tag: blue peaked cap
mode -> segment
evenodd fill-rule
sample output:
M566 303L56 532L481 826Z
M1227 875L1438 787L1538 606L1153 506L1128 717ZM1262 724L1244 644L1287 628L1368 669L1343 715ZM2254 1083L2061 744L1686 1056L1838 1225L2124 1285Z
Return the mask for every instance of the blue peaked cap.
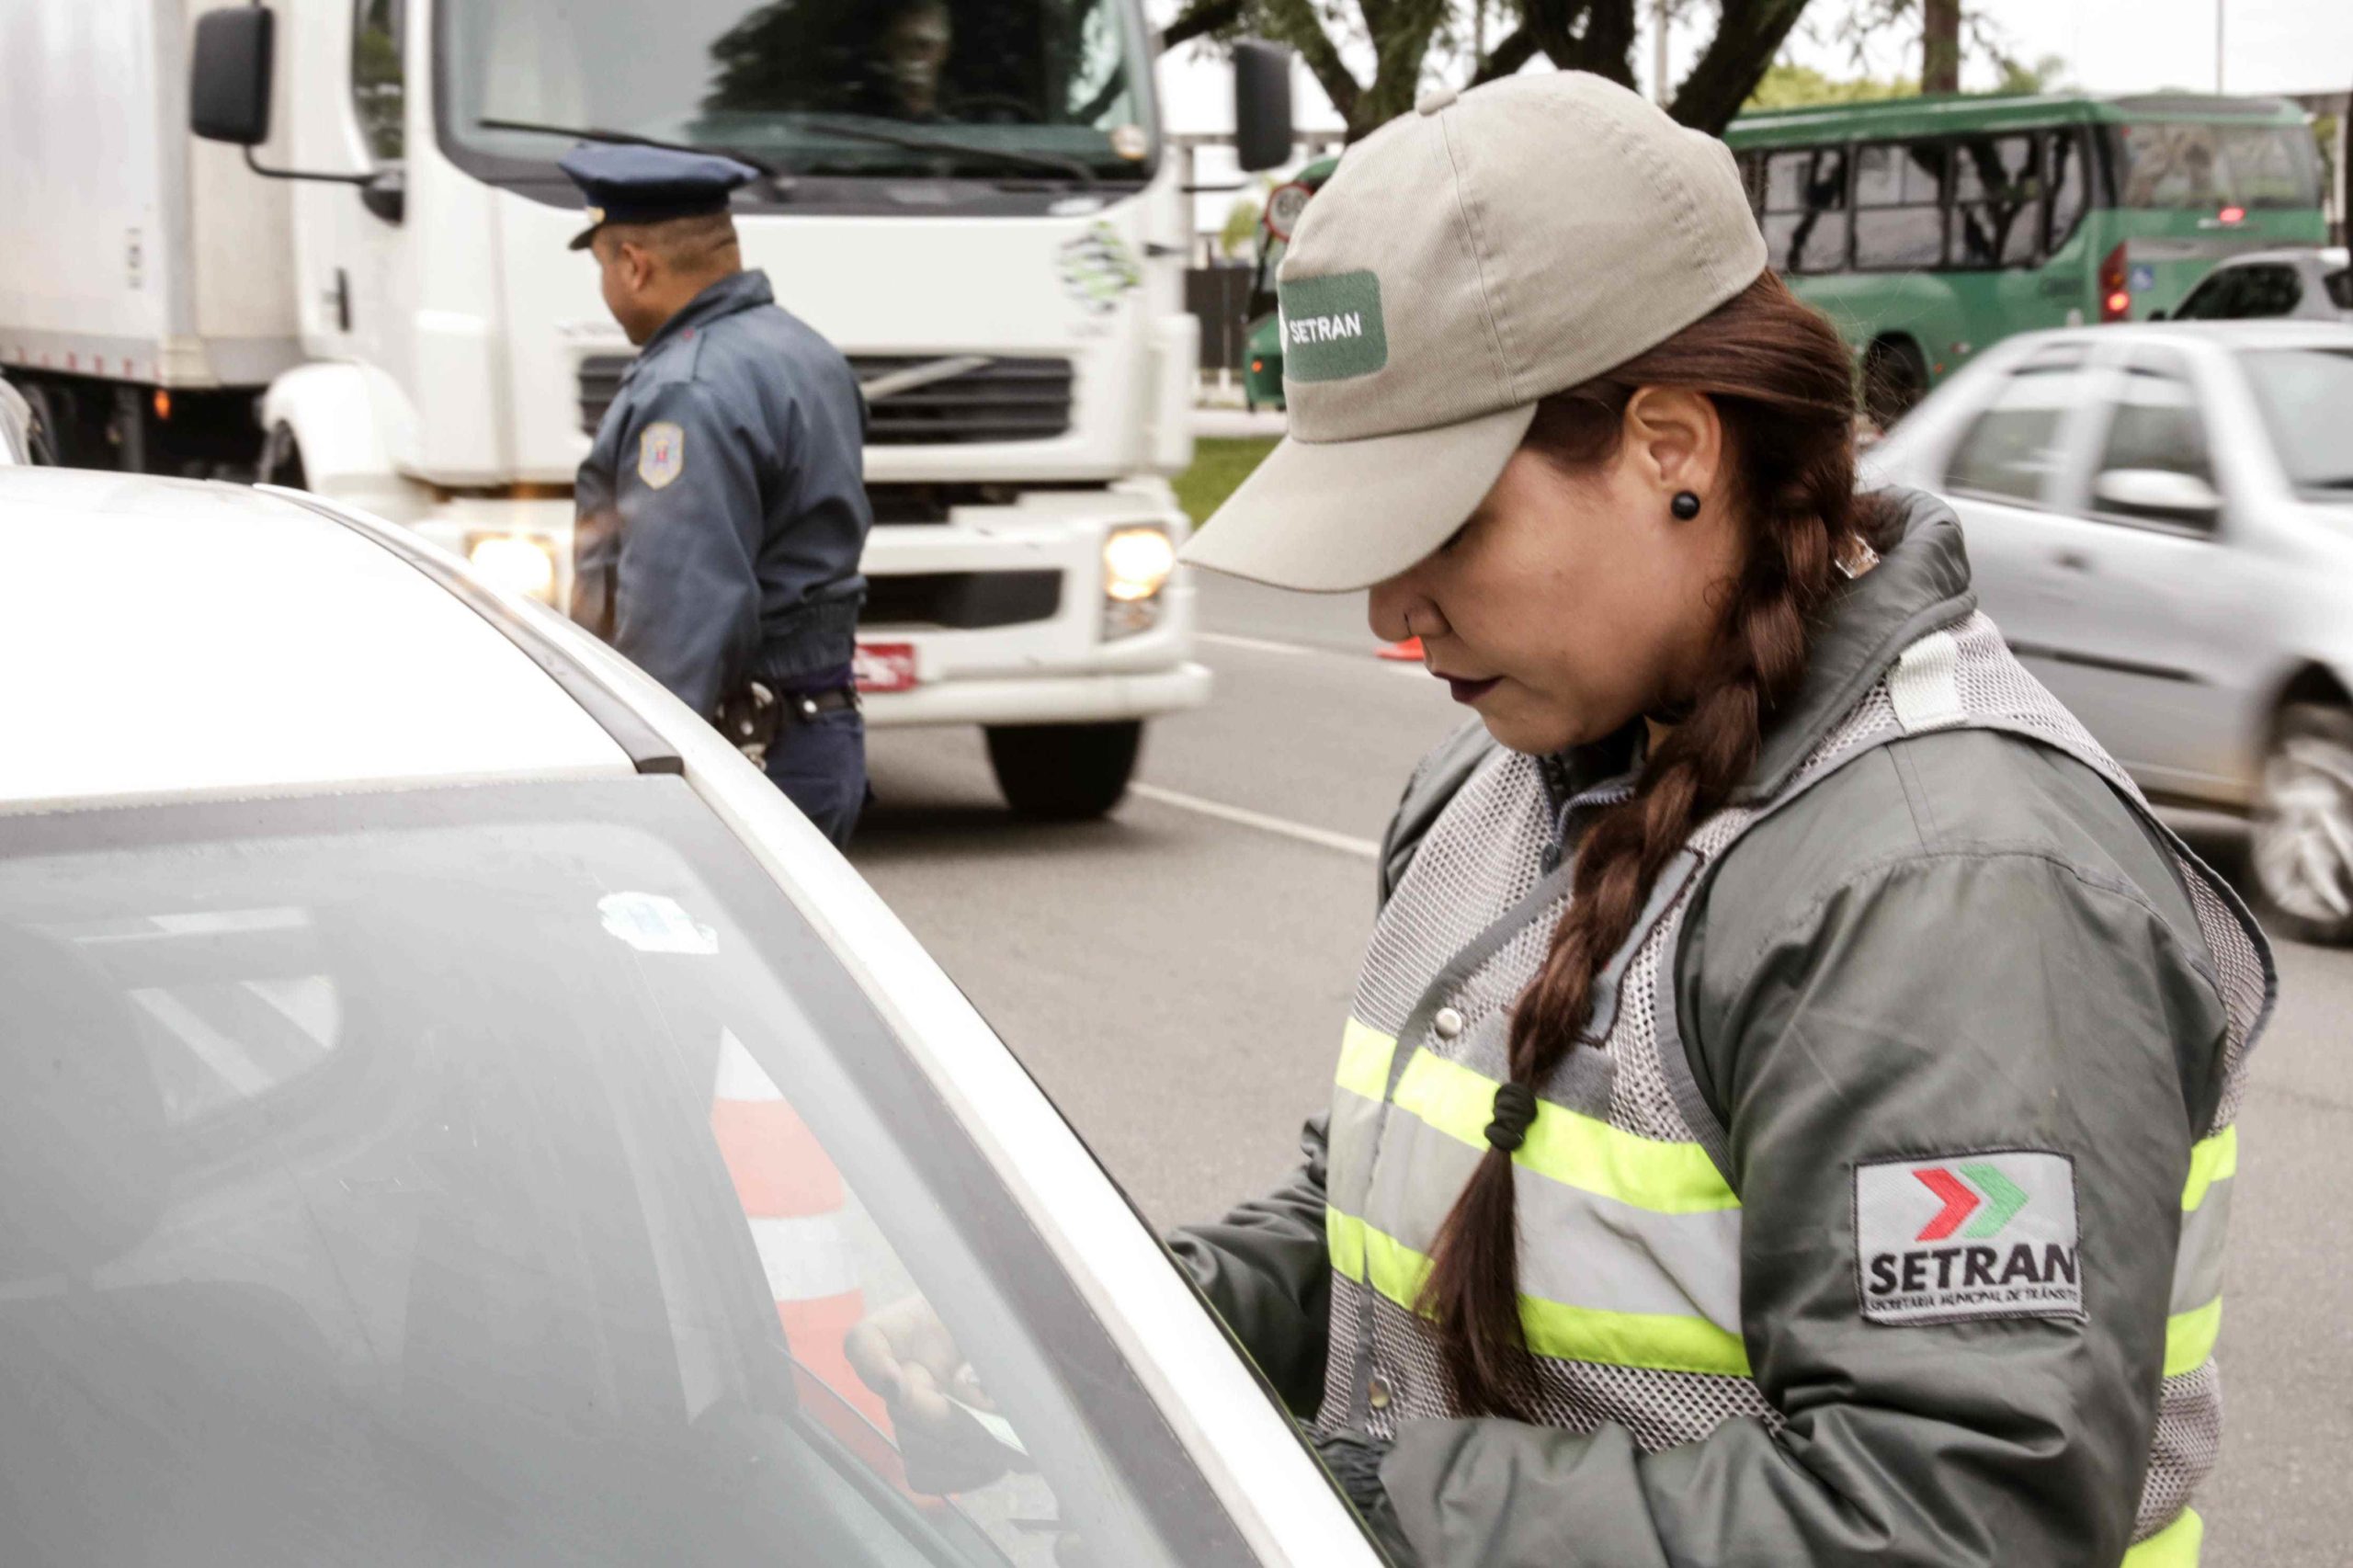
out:
M756 168L727 156L630 144L588 143L574 147L558 160L560 168L583 190L590 225L570 242L572 250L586 249L597 228L607 222L653 222L728 210L730 192L761 176Z

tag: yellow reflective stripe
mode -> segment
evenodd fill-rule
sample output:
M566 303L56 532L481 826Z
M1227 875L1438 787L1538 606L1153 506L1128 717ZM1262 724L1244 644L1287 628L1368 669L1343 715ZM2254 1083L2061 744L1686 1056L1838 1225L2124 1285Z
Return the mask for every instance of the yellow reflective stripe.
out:
M1573 1306L1521 1294L1518 1302L1528 1348L1540 1356L1615 1366L1729 1376L1747 1376L1750 1369L1741 1338L1698 1316L1628 1312ZM1431 1266L1428 1258L1351 1215L1326 1210L1327 1244L1336 1271L1369 1286L1393 1303L1415 1312Z
M2121 1560L2120 1568L2196 1568L2200 1561L2203 1529L2202 1519L2194 1509L2186 1508L2175 1521L2160 1532L2131 1549Z
M1328 1255L1335 1272L1360 1283L1366 1279L1365 1241L1366 1228L1362 1221L1327 1207L1325 1217Z
M2210 1187L2215 1183L2234 1176L2237 1168L2238 1144L2235 1124L2194 1144L2188 1179L2185 1185L2182 1207L2185 1211L2197 1210L2203 1202Z
M1536 1119L1514 1161L1552 1180L1657 1213L1699 1212L1736 1208L1739 1202L1702 1148L1695 1143L1666 1142L1642 1138L1552 1102L1540 1100ZM1468 1066L1417 1050L1399 1083L1394 1104L1465 1144L1485 1148L1484 1129L1492 1119L1495 1082Z
M1393 1037L1379 1033L1351 1017L1346 1028L1336 1081L1337 1086L1378 1102L1386 1097L1389 1074L1396 1043Z
M2223 1299L2219 1296L2202 1307L2167 1318L2163 1375L2169 1378L2180 1376L2199 1369L2212 1354L2218 1338Z

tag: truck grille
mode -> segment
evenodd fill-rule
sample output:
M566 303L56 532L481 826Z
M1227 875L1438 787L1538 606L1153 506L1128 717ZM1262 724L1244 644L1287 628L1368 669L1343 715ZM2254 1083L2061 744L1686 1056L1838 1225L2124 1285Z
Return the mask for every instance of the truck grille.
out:
M868 578L868 597L860 619L862 631L881 627L921 626L970 630L1011 626L1051 619L1060 608L1063 573L1051 570L874 575Z
M1063 435L1070 429L1073 368L1067 359L1050 358L997 358L957 375L891 395L871 407L868 440L870 446L955 445L1048 440ZM616 354L583 358L577 374L582 430L595 434L631 359ZM932 363L943 356L859 356L851 358L852 369L861 382Z

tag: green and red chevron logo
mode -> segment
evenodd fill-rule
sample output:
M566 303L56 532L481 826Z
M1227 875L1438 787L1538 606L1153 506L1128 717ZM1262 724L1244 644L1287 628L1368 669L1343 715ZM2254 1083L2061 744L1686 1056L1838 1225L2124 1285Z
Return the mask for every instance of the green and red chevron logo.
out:
M1918 1242L1940 1242L1957 1233L1964 1240L1986 1239L1998 1234L2028 1202L2028 1194L1988 1162L1960 1165L1958 1176L1944 1166L1915 1170L1913 1175L1942 1201L1944 1206L1917 1234Z

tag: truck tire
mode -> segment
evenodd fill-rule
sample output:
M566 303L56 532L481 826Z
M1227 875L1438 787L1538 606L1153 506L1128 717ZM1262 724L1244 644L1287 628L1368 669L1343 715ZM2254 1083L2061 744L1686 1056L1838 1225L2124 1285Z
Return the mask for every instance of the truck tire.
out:
M258 463L258 483L297 490L308 490L307 476L299 445L290 426L282 422L272 427L265 442Z
M1922 399L1928 387L1928 368L1918 347L1909 337L1893 336L1876 339L1866 353L1863 368L1863 398L1867 414L1882 431L1893 428L1898 420Z
M2288 934L2303 941L2339 946L2353 942L2353 710L2333 705L2299 703L2282 709L2259 780L2251 836L2251 858L2255 880L2276 924Z
M1090 724L988 726L985 736L992 767L1003 794L1017 815L1035 820L1073 821L1097 818L1110 810L1125 794L1140 753L1142 722L1130 721Z

